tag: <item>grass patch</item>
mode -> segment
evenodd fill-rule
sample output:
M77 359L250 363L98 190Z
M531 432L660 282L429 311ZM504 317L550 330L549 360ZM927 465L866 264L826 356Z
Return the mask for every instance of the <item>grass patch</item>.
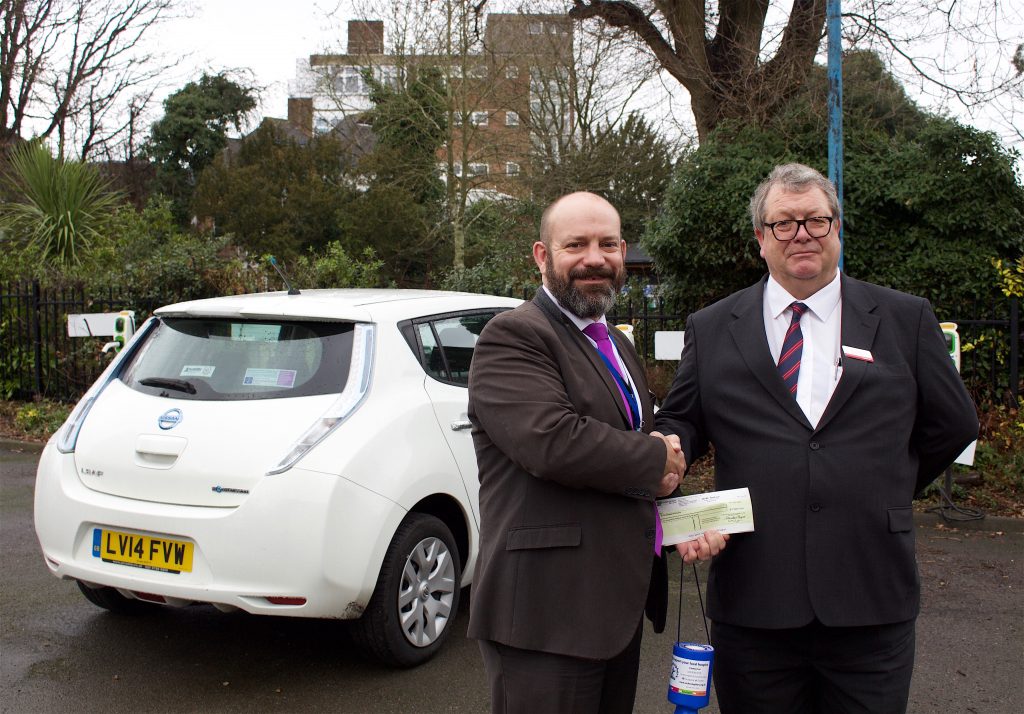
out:
M34 442L45 442L63 423L71 411L72 405L46 400L28 402L14 402L6 401L0 402L0 436L13 439Z

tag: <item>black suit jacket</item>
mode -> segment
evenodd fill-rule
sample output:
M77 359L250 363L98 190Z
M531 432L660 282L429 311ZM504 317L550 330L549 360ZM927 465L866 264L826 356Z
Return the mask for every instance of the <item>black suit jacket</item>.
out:
M749 488L754 513L755 533L733 535L726 550L712 561L708 584L709 614L714 621L750 627L781 628L802 626L816 617L827 626L860 626L905 621L918 615L919 585L914 548L912 501L978 434L977 412L949 356L935 316L926 300L842 276L841 344L870 351L874 362L844 358L842 377L815 429L785 389L769 352L762 311L764 280L692 315L687 321L683 353L675 381L656 422L661 431L680 435L689 464L714 444L716 489Z
M663 441L648 436L654 416L642 366L632 346L615 328L609 332L637 387L645 434L632 431L621 396L607 368L592 345L541 289L534 301L494 317L485 327L475 348L469 382L469 410L480 477L480 549L473 582L469 636L521 648L605 660L621 652L633 637L647 603L658 630L663 629L667 596L664 558L654 558L654 494L662 477L666 456Z

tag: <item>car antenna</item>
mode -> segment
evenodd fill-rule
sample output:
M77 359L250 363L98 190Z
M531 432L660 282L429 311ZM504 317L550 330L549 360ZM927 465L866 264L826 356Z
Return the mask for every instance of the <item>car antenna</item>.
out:
M274 256L269 256L269 261L272 266L280 276L284 282L287 289L287 295L297 295L301 294L299 290L293 287L290 283L287 277L283 271L279 266Z

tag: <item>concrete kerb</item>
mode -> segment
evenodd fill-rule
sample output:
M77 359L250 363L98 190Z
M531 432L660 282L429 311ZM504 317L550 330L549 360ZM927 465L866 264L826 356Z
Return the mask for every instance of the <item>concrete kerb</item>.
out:
M4 449L21 452L40 453L46 444L40 443L23 441L0 437L0 449Z
M1019 533L1024 532L1024 518L1017 518L990 516L986 515L982 518L971 520L957 520L953 518L944 518L941 514L932 512L915 512L914 517L915 525L919 527L933 527L940 526L965 530L991 532L1010 532Z

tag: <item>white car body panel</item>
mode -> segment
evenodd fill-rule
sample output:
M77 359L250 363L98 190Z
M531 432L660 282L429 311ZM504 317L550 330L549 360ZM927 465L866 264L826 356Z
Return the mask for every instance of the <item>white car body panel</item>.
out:
M94 405L81 430L75 460L84 485L95 490L128 498L175 504L218 507L238 506L301 433L333 402L337 395L243 401L197 402L156 397L132 390L117 379L113 381ZM182 412L182 422L170 430L159 429L158 418L173 408ZM225 459L224 444L244 445Z

